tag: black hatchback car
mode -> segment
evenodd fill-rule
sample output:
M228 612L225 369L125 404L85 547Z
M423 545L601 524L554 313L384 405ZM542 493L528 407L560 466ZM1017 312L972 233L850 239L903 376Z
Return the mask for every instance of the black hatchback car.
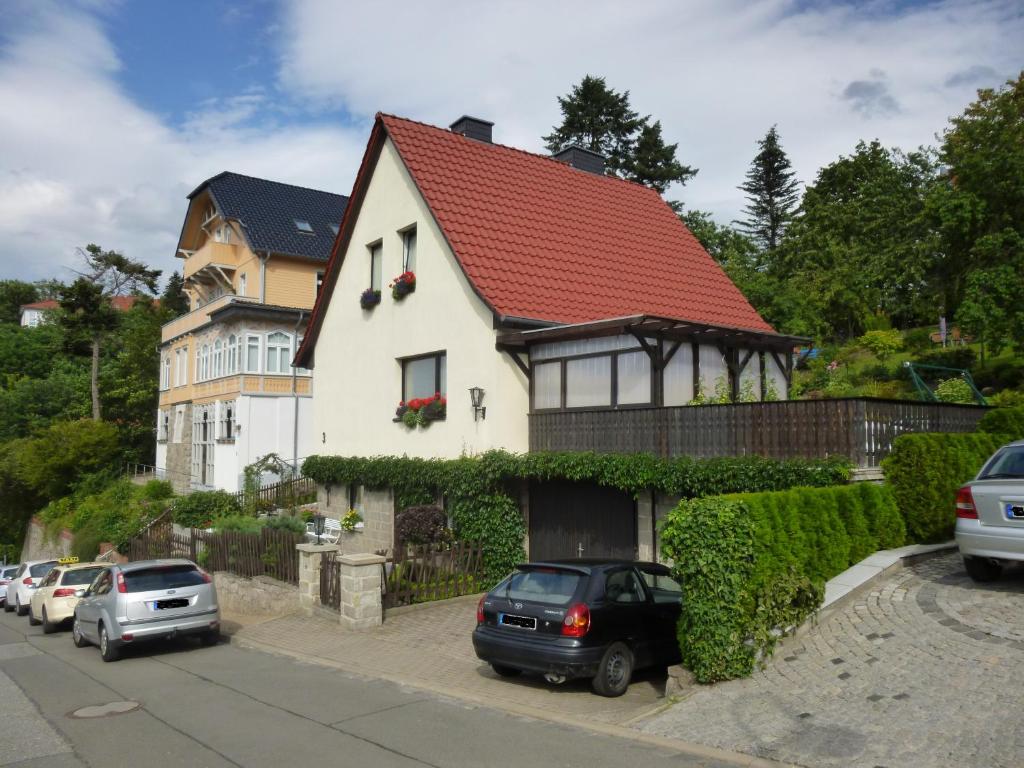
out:
M505 678L525 672L542 673L549 682L560 683L571 678L591 678L594 691L605 696L620 696L627 690L633 671L650 666L668 666L681 661L676 629L681 605L681 586L670 577L669 568L656 563L604 560L570 560L523 564L479 601L473 639L475 654Z

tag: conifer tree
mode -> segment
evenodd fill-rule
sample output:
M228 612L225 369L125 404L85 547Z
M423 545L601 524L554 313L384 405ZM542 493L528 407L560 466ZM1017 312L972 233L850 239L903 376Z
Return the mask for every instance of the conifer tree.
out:
M752 238L764 249L770 251L778 246L787 223L796 208L799 195L799 186L787 155L780 144L776 126L772 126L763 139L758 142L760 150L753 160L746 176L746 182L738 187L747 194L748 203L744 209L746 218L734 222L740 230Z
M683 184L698 172L691 167L681 164L676 157L677 144L666 144L662 136L662 128L659 120L652 123L646 120L640 131L631 156L626 159L624 170L625 178L648 186L663 194L671 183L676 182Z

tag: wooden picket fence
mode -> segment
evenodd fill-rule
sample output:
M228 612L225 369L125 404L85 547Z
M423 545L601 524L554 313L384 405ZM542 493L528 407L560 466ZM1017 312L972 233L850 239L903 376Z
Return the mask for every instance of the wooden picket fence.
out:
M483 573L483 548L480 542L454 542L441 544L412 545L378 553L386 557L385 574L383 589L383 604L385 609L472 594L481 590Z
M284 530L264 529L257 533L248 533L233 531L210 532L198 529L187 529L176 534L170 524L151 527L131 540L128 554L130 561L165 558L188 558L210 572L225 571L244 577L266 576L292 584L298 584L299 559L296 545L305 540L303 535Z

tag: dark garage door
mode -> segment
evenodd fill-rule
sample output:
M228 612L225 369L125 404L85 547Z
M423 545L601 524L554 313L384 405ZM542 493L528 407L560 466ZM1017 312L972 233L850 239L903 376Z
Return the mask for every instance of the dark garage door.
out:
M636 557L636 506L633 497L618 490L587 483L577 483L566 481L534 483L531 487L529 518L530 559L535 560L584 557L606 557L632 559Z

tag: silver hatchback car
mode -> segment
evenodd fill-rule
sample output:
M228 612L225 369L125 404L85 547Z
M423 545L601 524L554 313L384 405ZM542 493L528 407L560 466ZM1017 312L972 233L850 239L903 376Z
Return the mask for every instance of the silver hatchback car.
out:
M974 479L959 489L956 501L956 520L955 537L968 574L976 581L985 582L998 579L1004 563L1024 561L1024 441L1018 441L1002 447L987 461Z
M188 559L167 559L134 562L105 568L83 593L75 609L73 623L73 641L78 648L91 643L98 645L104 662L118 659L123 646L140 641L189 635L198 636L204 645L213 645L219 640L220 614L215 587L210 576Z

